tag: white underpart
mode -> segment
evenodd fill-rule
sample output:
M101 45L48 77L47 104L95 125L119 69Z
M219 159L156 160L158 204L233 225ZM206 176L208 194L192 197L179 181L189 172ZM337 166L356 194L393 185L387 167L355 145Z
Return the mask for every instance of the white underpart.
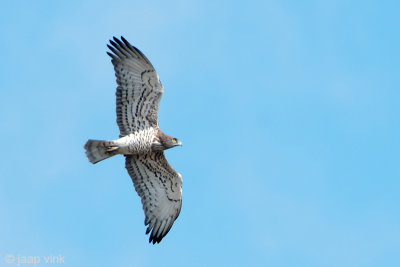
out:
M120 139L114 141L115 145L119 147L119 152L126 155L131 154L135 154L149 152L151 151L151 147L155 136L156 130L152 127L146 129L138 131L120 138Z

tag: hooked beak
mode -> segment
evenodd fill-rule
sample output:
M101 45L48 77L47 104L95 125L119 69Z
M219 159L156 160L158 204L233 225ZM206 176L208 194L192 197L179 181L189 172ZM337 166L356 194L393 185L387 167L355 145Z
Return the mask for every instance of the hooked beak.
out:
M178 141L177 145L180 146L182 146L182 142L180 141Z

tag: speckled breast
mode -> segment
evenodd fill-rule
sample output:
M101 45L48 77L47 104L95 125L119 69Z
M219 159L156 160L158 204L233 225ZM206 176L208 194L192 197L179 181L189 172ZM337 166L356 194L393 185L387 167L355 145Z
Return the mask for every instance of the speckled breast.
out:
M123 154L135 154L149 152L151 151L151 146L155 137L156 131L154 128L150 127L150 128L142 130L125 136L117 140L120 151Z

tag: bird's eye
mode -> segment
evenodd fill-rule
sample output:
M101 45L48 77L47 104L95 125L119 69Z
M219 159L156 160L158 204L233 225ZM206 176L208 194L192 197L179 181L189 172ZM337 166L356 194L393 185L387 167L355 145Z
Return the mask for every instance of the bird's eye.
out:
M178 139L174 138L171 140L175 143L178 141L176 140Z

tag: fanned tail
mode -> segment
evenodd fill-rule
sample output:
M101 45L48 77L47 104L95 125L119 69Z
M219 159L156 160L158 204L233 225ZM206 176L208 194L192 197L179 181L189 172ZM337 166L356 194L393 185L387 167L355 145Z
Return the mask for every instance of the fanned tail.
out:
M86 155L91 163L95 164L96 163L113 156L118 154L118 147L116 146L115 145L113 141L95 140L88 140L85 145L84 148L86 151Z

